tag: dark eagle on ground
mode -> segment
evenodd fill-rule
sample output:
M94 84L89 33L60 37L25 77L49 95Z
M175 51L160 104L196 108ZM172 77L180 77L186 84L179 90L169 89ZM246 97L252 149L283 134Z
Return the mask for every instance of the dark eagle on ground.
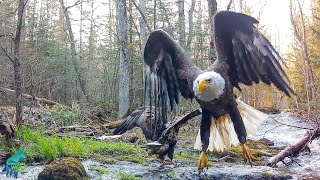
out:
M145 131L151 131L152 135L148 134L149 139L157 139L161 134L164 129L164 125L167 121L167 114L174 109L174 105L179 104L179 98L180 94L187 99L196 99L202 110L202 115L200 129L195 145L195 149L200 149L201 151L198 169L201 170L207 167L206 151L215 149L220 151L234 145L242 144L244 157L251 163L251 155L247 146L245 145L247 133L254 133L262 122L267 116L235 98L233 91L234 87L240 89L239 84L244 84L250 86L255 83L263 82L269 85L273 84L287 95L293 94L293 90L289 86L289 81L285 73L280 64L282 59L267 39L258 30L254 25L259 21L249 16L238 13L226 11L222 11L215 14L214 19L214 27L215 43L217 58L211 66L206 70L202 70L193 63L188 55L184 50L172 37L162 30L153 31L150 35L146 43L144 51L144 61L147 69L145 87L145 100L151 108L151 112L154 111L148 120L142 118L141 123L145 122ZM127 118L126 123L130 122L133 118ZM142 109L140 115L144 115Z

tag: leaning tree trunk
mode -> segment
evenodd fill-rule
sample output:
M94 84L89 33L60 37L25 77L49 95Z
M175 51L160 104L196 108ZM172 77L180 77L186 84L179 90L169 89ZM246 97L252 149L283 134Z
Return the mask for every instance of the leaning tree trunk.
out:
M13 60L14 72L16 91L16 121L18 128L20 128L22 124L22 87L21 72L20 53L20 46L21 34L24 22L23 21L23 17L25 10L27 0L19 0L18 13L18 19L16 32L14 40L14 55Z
M121 118L125 117L129 112L130 105L129 102L130 79L129 66L130 68L130 56L127 45L128 39L128 25L126 5L126 0L119 0L118 5L118 11L119 25L118 29L119 39L120 61L119 74L119 109L118 116Z
M75 43L74 35L72 30L71 21L69 15L68 9L65 5L63 0L59 0L60 3L64 13L66 25L67 25L68 32L70 40L71 48L71 53L73 65L74 67L79 81L80 87L84 95L87 102L90 102L90 98L86 90L86 84L85 80L80 71L80 66L77 60L77 54L76 50Z
M216 13L217 9L217 4L216 0L208 0L209 16L210 32L210 39L209 54L209 58L212 62L215 61L216 57L215 49L215 45L214 40L215 42L214 29L214 14Z

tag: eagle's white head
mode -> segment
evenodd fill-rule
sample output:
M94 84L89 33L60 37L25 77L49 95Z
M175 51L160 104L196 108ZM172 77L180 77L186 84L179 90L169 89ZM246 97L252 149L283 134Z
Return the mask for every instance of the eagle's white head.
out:
M223 94L223 91L225 87L225 81L223 77L220 74L213 71L208 71L210 72L205 72L199 75L198 76L193 83L193 90L196 97L202 101L206 101L208 102L218 98Z

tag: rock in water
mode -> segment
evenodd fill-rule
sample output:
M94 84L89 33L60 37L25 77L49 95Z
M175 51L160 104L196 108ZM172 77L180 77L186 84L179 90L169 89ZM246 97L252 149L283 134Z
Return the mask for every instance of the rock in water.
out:
M44 168L44 169L38 176L38 180L71 180L69 179L76 180L84 180L89 179L89 177L83 166L79 160L75 158L71 157L67 157L69 158L58 159L53 161L48 165Z

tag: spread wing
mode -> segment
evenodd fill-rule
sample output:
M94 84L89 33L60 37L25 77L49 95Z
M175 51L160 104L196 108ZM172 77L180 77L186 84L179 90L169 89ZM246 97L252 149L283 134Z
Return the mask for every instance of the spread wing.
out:
M193 82L201 71L199 68L194 65L188 55L183 49L175 40L162 30L156 30L151 33L146 43L144 51L144 61L146 66L145 89L145 103L149 106L154 106L156 111L154 120L157 121L152 123L157 127L154 128L155 137L159 137L167 120L167 114L169 110L168 106L170 106L170 110L172 111L175 104L179 104L179 98L180 94L185 98L193 98L194 95L192 90Z
M124 133L129 130L133 129L135 127L140 127L143 132L144 136L145 134L146 139L152 140L156 140L158 139L153 139L154 130L153 127L155 127L152 123L156 122L155 121L155 117L154 113L155 113L154 107L152 107L152 111L150 107L140 107L134 111L128 116L124 119L120 125L113 133L115 135L119 135Z
M214 19L215 23L215 42L218 59L212 66L216 68L228 66L225 70L227 70L231 84L235 87L239 88L239 83L242 83L246 85L251 85L254 83L258 83L261 81L267 84L274 84L277 88L285 93L289 96L293 91L289 86L289 81L279 62L284 62L269 41L258 31L254 24L259 22L255 19L246 15L238 13L226 11L221 11L216 14Z

